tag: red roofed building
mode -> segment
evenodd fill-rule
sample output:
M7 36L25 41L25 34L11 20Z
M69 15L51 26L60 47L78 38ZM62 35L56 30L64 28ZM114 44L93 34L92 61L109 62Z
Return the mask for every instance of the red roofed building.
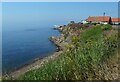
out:
M112 18L112 24L120 24L120 18Z
M111 22L111 17L109 16L90 16L85 20L89 23L95 23L106 24L110 24Z

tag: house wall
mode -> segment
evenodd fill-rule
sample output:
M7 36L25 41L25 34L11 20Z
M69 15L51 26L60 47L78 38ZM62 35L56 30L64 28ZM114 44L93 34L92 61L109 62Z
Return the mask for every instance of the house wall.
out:
M88 22L91 23L96 23L105 24L109 24L109 22Z
M120 22L112 22L112 24L119 24Z
M81 23L85 24L89 23L87 21L82 21Z

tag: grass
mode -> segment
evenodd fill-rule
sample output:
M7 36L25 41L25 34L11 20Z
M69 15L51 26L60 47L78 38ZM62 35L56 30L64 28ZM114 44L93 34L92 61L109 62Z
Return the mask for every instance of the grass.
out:
M92 27L94 28L87 29L84 31L78 36L72 36L72 39L71 37L72 42L67 45L66 50L64 50L60 57L53 61L52 60L50 61L42 67L38 69L28 72L18 78L18 79L27 80L89 80L97 78L96 73L97 75L98 70L103 62L108 58L112 56L117 49L117 33L115 30L111 29L109 29L109 27L101 25L97 25L97 26ZM103 27L107 28L108 29L103 29ZM67 36L69 36L68 32L67 31ZM106 32L107 31L109 32Z

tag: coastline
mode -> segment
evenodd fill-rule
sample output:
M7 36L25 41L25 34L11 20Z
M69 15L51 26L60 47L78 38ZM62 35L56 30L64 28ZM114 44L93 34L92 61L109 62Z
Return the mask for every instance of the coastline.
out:
M57 52L55 52L52 54L48 56L41 59L34 60L32 63L25 65L22 67L10 73L9 76L13 78L17 78L21 75L31 70L37 69L41 67L50 60L52 59L53 60L57 58L58 56L59 58L59 55L63 52L61 51Z
M49 39L56 47L57 45L57 47L56 51L52 53L45 57L41 58L40 57L35 59L31 62L21 66L14 70L13 70L7 74L9 75L7 76L11 76L10 77L15 79L27 72L32 70L37 69L41 67L48 62L50 61L48 60L53 60L60 56L60 55L62 52L62 46L59 45L62 44L58 41L61 40L61 35L56 37L55 36L51 36ZM58 29L52 29L55 30L59 30L57 31L61 32L61 28L60 30L58 26Z
M32 63L21 68L15 71L10 74L10 77L12 77L12 79L16 79L20 77L18 76L24 75L26 72L40 68L46 64L51 60L55 60L56 59L60 57L58 56L62 55L60 54L64 52L65 49L66 51L65 45L67 48L67 43L71 42L70 41L69 37L66 37L65 39L65 33L63 32L66 32L66 29L69 30L69 34L73 34L75 33L71 33L73 32L68 29L72 27L72 26L67 25L69 26L65 26L69 28L66 28L62 27L62 29L58 31L62 31L61 32L60 36L56 36L56 37L54 36L50 37L50 41L54 43L57 47L57 50L59 51L57 51L52 54L48 56L43 58L44 59L38 59L33 62ZM118 74L117 76L118 69L117 71L118 65L117 67L118 63L117 65L117 59L116 62L114 59L116 59L116 58L112 58L109 60L108 61L109 57L106 61L101 64L100 62L100 67L103 67L103 69L95 68L95 70L93 72L97 77L94 78L98 80L105 78L103 79L107 80L112 78L113 79L117 79ZM86 26L90 28L86 28L85 30L91 28L90 26ZM114 31L110 31L110 35L111 33L112 32ZM45 74L42 75L44 76L47 72L47 70ZM49 66L47 68L49 71ZM112 75L108 75L111 73L112 73ZM54 65L51 67L54 68ZM79 32L76 33L80 34ZM53 70L51 73L54 72ZM109 73L104 72L106 71ZM105 70L105 71L103 70L104 68ZM58 30L60 27L57 29ZM35 74L31 75L32 76ZM92 30L94 30L93 28ZM73 45L72 47L74 47ZM116 55L115 57L117 57ZM84 63L83 61L82 63ZM92 63L94 63L93 61ZM91 72L90 74L92 74ZM116 34L116 31L115 32ZM59 65L58 66L59 68ZM96 71L97 70L99 71ZM102 76L103 75L105 76Z

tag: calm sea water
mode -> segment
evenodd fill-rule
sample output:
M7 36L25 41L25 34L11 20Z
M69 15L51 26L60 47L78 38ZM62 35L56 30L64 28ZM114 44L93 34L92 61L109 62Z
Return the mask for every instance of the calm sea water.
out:
M8 71L10 71L15 69L19 67L32 61L36 58L40 57L43 58L43 57L48 55L54 52L55 52L56 48L56 47L53 43L49 41L49 37L54 36L58 36L59 34L59 32L55 30L52 29L52 27L46 27L46 28L30 29L23 30L19 31L7 31L3 32L3 46L2 44L3 48L2 57L3 65L2 63L3 67L3 72Z

